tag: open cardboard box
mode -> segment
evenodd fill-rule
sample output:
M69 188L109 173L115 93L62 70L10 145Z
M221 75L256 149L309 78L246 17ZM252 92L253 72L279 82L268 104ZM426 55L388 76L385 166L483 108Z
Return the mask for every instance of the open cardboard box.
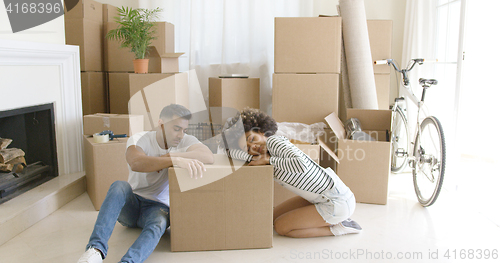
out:
M246 166L244 162L233 159L231 164L226 155L214 155L215 160L214 164L205 165L206 171L201 179L191 179L186 169L175 167L169 168L170 191L171 251L194 251L235 249L268 248L272 247L273 227L273 166Z
M390 153L391 147L390 136L392 117L392 111L385 110L347 109L347 119L354 118L358 118L364 131L374 138L376 141L361 141L345 139L345 130L342 123L335 113L328 115L325 119L336 135L337 145L335 153L327 143L331 144L333 142L325 142L323 138L319 139L320 146L332 156L337 162L336 172L343 181L352 191L356 198L357 202L376 204L386 204L388 193L388 180L390 172Z
M329 167L335 170L338 175L343 181L352 191L356 198L357 202L375 204L386 204L388 193L388 180L390 172L390 147L391 143L387 137L387 132L391 132L392 111L388 110L379 110L347 109L347 119L352 118L358 118L364 131L374 138L377 141L358 141L345 138L345 130L342 122L337 116L335 112L327 116L325 120L331 129L326 129L325 135L318 138L318 145L307 145L295 144L302 150L311 157L319 155L319 162L322 167ZM286 200L296 195L275 183L275 188L274 205L275 207Z

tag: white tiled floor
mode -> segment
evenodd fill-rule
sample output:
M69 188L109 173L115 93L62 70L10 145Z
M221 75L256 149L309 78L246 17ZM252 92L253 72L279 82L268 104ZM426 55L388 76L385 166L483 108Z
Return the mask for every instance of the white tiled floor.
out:
M478 166L475 162L462 162L462 176L450 181L470 180L473 192L444 190L436 204L428 208L420 207L414 195L410 174L391 175L389 201L387 205L377 205L359 204L353 217L364 229L361 234L338 237L330 237L303 239L294 239L274 235L273 248L269 249L176 253L170 252L169 236L165 235L154 252L146 262L150 263L159 262L374 262L477 262L480 255L483 259L479 262L498 262L498 253L500 249L500 229L498 225L498 186L491 183L493 163ZM87 194L85 193L43 220L0 247L0 262L12 263L23 262L38 262L42 263L75 262L83 252L97 216ZM139 234L139 229L128 229L117 224L111 238L109 255L105 262L117 262ZM493 249L496 249L496 260L491 259ZM491 255L489 260L484 259L489 251ZM437 256L440 260L432 260Z

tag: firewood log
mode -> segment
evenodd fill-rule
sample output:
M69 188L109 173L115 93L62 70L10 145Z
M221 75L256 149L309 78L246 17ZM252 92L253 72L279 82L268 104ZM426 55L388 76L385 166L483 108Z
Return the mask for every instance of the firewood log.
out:
M16 158L21 156L25 156L25 154L23 150L16 148L8 148L6 149L1 149L0 152L0 163L6 163Z
M2 138L0 138L0 149L5 149L12 141L12 139Z
M0 163L0 171L5 172L12 172L16 164L21 164L16 167L16 171L13 172L19 173L23 171L24 167L22 164L26 165L26 161L24 157L22 156L20 156L6 163Z

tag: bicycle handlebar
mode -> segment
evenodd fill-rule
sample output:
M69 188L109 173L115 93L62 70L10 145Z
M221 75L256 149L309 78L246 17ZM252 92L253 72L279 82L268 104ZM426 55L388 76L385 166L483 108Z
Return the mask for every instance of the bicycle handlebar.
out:
M409 85L409 81L407 73L412 70L415 65L417 64L421 65L425 62L437 62L437 59L426 59L418 58L416 59L411 59L410 62L412 64L405 69L399 69L397 65L395 63L393 59L376 60L374 63L376 65L386 65L393 66L394 69L398 72L402 74L403 78L403 83L404 87Z

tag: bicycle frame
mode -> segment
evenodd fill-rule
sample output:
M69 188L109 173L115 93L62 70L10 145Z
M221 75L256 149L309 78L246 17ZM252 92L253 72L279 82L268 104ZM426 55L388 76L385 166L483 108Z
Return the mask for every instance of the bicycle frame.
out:
M393 125L392 129L395 133L392 137L393 146L391 155L392 161L391 166L391 170L397 173L401 171L407 163L412 170L415 192L419 201L424 207L432 205L436 200L441 190L443 182L446 160L446 152L444 135L442 126L439 120L434 116L428 116L425 111L424 104L427 89L433 85L437 84L438 80L421 78L417 81L422 88L422 94L420 100L416 97L411 88L408 76L408 72L412 70L415 65L423 63L424 59L412 59L406 69L399 69L392 59L375 61L375 64L388 64L403 76L402 85L407 89L400 89L404 93L401 98L397 98L393 107ZM415 114L405 114L400 102L409 97L416 104L417 108L415 133L412 141L410 139L408 123L409 123L408 117ZM404 148L399 148L402 141ZM399 127L401 122L404 127ZM397 164L399 158L402 161ZM420 116L425 113L427 116Z
M416 64L422 65L425 59L412 59L411 65L405 69L401 69L395 64L393 59L387 59L380 61L375 61L375 64L387 64L393 67L397 72L401 73L403 78L402 83L408 93L409 97L412 101L417 107L417 113L415 133L414 139L411 142L411 149L408 149L410 153L407 153L408 161L412 169L416 169L414 164L415 160L414 151L414 147L416 138L421 134L421 123L420 116L424 103L426 88L425 86L422 91L421 99L419 99L413 92L410 86L410 80L409 82L408 72L412 70ZM400 101L405 100L406 102L406 96L403 96L396 100L396 104L394 106L393 111L396 111L397 106L401 108L399 104Z

